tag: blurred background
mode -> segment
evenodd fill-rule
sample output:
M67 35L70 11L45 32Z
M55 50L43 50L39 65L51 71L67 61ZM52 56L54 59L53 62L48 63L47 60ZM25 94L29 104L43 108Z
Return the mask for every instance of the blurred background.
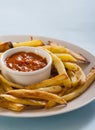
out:
M95 40L94 36L95 30L95 1L93 0L0 0L0 35L17 34L29 34L45 36L61 39L69 41L79 45L83 47L86 47L87 51L92 49L90 45L86 46L87 43L93 43L94 45ZM80 44L83 43L82 45Z

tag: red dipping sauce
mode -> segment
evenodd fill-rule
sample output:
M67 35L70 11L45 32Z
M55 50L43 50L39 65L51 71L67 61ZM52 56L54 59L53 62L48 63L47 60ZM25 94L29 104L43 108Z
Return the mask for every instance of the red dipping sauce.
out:
M5 60L7 67L8 67L13 70L25 72L33 71L38 70L46 66L47 64L46 58L44 58L39 55L32 52L18 52L6 58Z

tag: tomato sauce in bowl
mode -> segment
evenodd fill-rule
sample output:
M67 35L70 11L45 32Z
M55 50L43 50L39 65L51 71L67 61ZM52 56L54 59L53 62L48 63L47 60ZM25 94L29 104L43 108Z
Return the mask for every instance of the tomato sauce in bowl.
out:
M35 53L31 52L18 52L6 58L5 60L7 67L8 67L13 70L25 72L33 71L38 70L46 66L47 64L46 58L44 58L41 56Z
M50 54L45 50L41 48L33 47L28 47L21 46L23 47L18 47L10 49L4 52L1 56L1 72L5 78L12 82L25 86L45 80L49 78L51 74L52 58Z

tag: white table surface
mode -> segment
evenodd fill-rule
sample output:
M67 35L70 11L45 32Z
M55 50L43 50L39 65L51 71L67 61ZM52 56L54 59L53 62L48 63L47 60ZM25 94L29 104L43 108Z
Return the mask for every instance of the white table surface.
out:
M45 36L61 39L68 41L82 47L90 52L94 55L95 55L95 4L94 0L40 0L0 0L0 35L21 34L29 34ZM38 118L29 118L24 119L22 118L0 117L0 130L54 130L94 130L95 128L95 101L92 102L84 107L74 111L68 113L50 117Z

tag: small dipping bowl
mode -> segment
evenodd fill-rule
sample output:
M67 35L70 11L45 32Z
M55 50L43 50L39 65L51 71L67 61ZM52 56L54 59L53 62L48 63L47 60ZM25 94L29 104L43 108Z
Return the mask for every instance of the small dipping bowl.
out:
M49 78L50 77L51 69L52 59L50 55L51 54L49 54L44 50L40 48L34 47L26 47L22 46L24 47L19 47L11 49L8 50L4 52L1 56L1 71L4 77L8 80L13 82L24 86L34 84L32 83L36 83ZM47 65L40 69L33 71L25 72L13 70L8 67L7 68L6 62L7 61L5 61L7 57L9 57L14 54L18 52L31 52L36 54L44 58L46 58L47 64Z

